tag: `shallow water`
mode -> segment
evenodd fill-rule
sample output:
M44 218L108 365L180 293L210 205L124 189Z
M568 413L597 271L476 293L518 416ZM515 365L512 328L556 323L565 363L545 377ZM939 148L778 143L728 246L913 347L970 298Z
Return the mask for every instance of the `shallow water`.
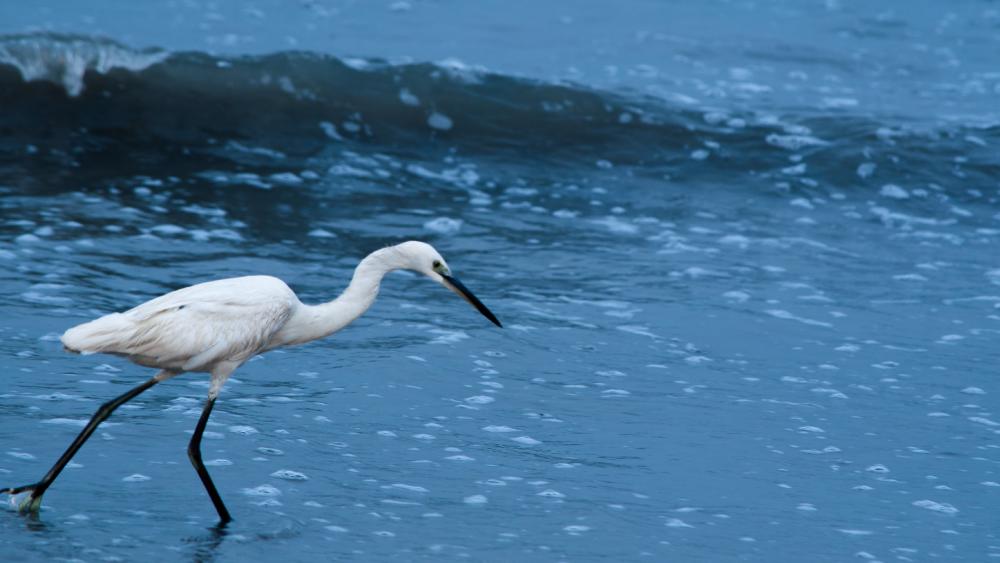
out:
M66 327L197 281L254 273L279 275L309 303L331 298L343 287L358 259L382 245L413 238L430 241L506 325L497 330L453 295L410 274L391 274L374 309L331 339L254 358L227 383L204 436L203 455L235 520L224 532L184 452L209 384L203 374L189 374L154 388L114 414L48 492L39 521L0 512L0 546L16 560L315 560L320 558L523 560L986 560L1000 556L1000 425L995 378L1000 330L1000 127L996 118L1000 79L991 66L1000 14L987 3L888 3L876 10L839 3L707 3L672 8L635 0L610 14L600 3L463 7L415 2L356 5L350 2L165 4L140 13L60 2L0 9L0 269L0 361L8 380L0 395L0 486L39 479L99 405L142 381L149 373L118 358L64 354L57 338Z

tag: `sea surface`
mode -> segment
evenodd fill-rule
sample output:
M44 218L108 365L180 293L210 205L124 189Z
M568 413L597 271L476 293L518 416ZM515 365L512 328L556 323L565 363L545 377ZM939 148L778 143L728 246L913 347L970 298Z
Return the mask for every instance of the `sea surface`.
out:
M984 1L514 1L193 0L127 3L44 0L0 4L0 487L36 482L101 404L153 374L120 358L64 354L57 337L71 326L193 283L249 273L280 276L308 303L335 298L362 256L383 246L411 239L429 241L506 326L499 330L446 290L407 272L388 275L376 306L353 325L330 338L253 358L225 386L205 433L203 456L235 520L223 529L185 453L208 389L207 375L186 373L139 396L102 425L47 494L37 519L0 510L0 550L5 561L847 561L1000 561L1000 4Z

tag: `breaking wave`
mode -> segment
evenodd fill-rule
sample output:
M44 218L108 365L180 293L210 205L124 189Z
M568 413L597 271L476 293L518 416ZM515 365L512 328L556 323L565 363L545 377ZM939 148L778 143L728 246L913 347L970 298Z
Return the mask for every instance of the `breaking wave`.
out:
M1000 173L1000 159L991 148L1000 142L1000 126L993 123L916 123L887 116L854 114L849 107L819 114L809 110L745 111L684 105L629 92L606 92L571 83L556 83L500 74L450 61L407 64L344 58L308 52L285 52L259 56L219 57L199 52L135 50L106 39L48 34L0 37L0 94L6 111L0 114L0 181L26 167L43 163L86 169L109 161L128 162L140 173L143 163L161 165L168 160L181 171L202 169L219 160L263 169L276 160L309 159L328 151L387 152L406 157L433 158L449 154L574 166L629 167L638 174L720 178L728 182L735 176L769 177L807 188L815 182L844 189L867 179L875 169L892 171L901 182L933 183L937 177L959 175L968 186L985 185Z

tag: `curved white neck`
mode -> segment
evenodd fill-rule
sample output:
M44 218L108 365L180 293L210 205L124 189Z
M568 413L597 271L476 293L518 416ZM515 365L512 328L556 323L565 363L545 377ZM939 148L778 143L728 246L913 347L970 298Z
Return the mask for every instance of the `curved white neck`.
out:
M359 317L370 308L378 294L382 278L389 272L401 267L391 259L391 247L374 252L361 261L355 270L351 282L341 295L329 302L317 305L300 304L281 330L273 337L270 348L293 344L299 344L322 338L340 330Z

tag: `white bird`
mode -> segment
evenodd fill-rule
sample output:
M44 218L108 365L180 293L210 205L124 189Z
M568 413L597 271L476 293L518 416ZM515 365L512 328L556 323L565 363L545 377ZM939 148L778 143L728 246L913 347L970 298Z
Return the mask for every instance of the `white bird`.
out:
M375 301L383 276L394 270L405 269L421 273L460 295L497 326L502 326L493 313L451 274L448 264L433 247L423 242L409 241L373 252L359 263L346 290L333 301L317 305L304 305L284 282L272 276L250 276L211 281L176 290L121 313L113 313L67 330L60 339L68 351L85 354L106 353L123 356L138 364L160 370L155 376L128 392L102 405L74 441L41 481L30 485L0 489L0 493L28 493L18 506L19 511L35 513L40 507L43 494L102 421L108 418L115 409L156 384L186 372L206 372L212 374L208 398L189 445L188 454L216 509L223 524L232 519L201 460L200 441L215 401L224 383L238 367L257 354L283 346L299 344L325 337L343 328L363 314Z

